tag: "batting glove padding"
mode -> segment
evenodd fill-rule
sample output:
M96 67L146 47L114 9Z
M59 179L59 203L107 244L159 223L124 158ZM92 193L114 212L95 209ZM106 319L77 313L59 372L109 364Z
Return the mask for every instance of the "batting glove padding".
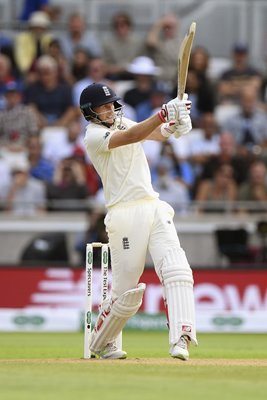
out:
M171 100L167 103L162 105L162 106L161 110L157 113L162 122L170 122L174 120L179 121L181 120L190 114L191 104L192 104L190 100L188 100L188 95L184 94L182 101L177 98Z
M179 122L180 123L175 125L175 130L173 133L176 139L177 138L178 138L189 133L192 129L192 125L190 116L188 114L187 116L179 121Z

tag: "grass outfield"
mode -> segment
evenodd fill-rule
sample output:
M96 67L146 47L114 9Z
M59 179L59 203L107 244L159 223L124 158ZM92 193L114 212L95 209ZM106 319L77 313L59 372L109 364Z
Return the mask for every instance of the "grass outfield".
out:
M172 359L168 355L167 332L159 332L147 333L127 331L123 335L124 348L128 353L128 360L81 360L83 349L83 335L78 333L69 334L19 333L0 333L0 399L5 400L51 400L92 399L94 396L101 400L129 400L136 399L171 400L177 398L215 400L244 400L251 399L262 400L267 398L267 335L215 334L202 334L198 336L199 344L197 348L192 347L190 352L191 358L189 362Z

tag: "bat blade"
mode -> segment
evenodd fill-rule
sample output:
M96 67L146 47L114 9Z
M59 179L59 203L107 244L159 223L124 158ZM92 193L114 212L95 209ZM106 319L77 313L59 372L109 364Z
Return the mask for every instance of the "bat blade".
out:
M181 44L178 55L178 70L177 91L177 95L179 99L182 99L185 92L186 83L189 63L191 51L196 29L196 24L197 23L193 22L191 24L188 32L184 38Z

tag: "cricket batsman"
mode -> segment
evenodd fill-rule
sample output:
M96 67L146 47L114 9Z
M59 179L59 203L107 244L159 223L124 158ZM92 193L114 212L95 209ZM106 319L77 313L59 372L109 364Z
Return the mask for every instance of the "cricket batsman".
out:
M99 314L92 335L90 350L95 356L105 359L126 359L127 353L116 346L116 340L129 318L135 314L141 305L146 285L138 282L144 270L147 250L151 255L157 275L163 287L169 331L170 356L184 360L189 360L189 342L197 345L192 272L184 251L181 247L173 221L174 211L169 204L159 199L158 193L153 190L148 163L141 143L146 140L166 141L172 134L177 138L190 132L192 128L190 116L191 103L184 94L183 100L174 99L163 105L158 113L139 123L134 122L123 117L123 108L120 99L112 89L103 84L93 83L84 89L80 96L80 109L88 123L84 139L89 157L102 181L107 211L105 223L110 245L112 272L112 287L111 296L101 304Z

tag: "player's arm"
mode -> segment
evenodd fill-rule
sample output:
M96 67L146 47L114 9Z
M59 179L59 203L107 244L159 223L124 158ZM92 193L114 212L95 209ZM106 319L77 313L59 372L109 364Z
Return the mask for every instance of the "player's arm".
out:
M109 142L109 150L114 148L142 141L149 137L152 133L158 136L159 132L163 132L161 131L160 126L173 121L180 121L188 115L187 105L188 101L184 100L178 100L178 98L175 98L162 106L161 110L156 114L147 119L132 126L126 130L119 130L114 132L111 136Z
M133 126L126 130L119 130L114 132L110 138L109 143L109 149L110 149L142 141L153 132L156 128L162 124L162 122L157 114Z

